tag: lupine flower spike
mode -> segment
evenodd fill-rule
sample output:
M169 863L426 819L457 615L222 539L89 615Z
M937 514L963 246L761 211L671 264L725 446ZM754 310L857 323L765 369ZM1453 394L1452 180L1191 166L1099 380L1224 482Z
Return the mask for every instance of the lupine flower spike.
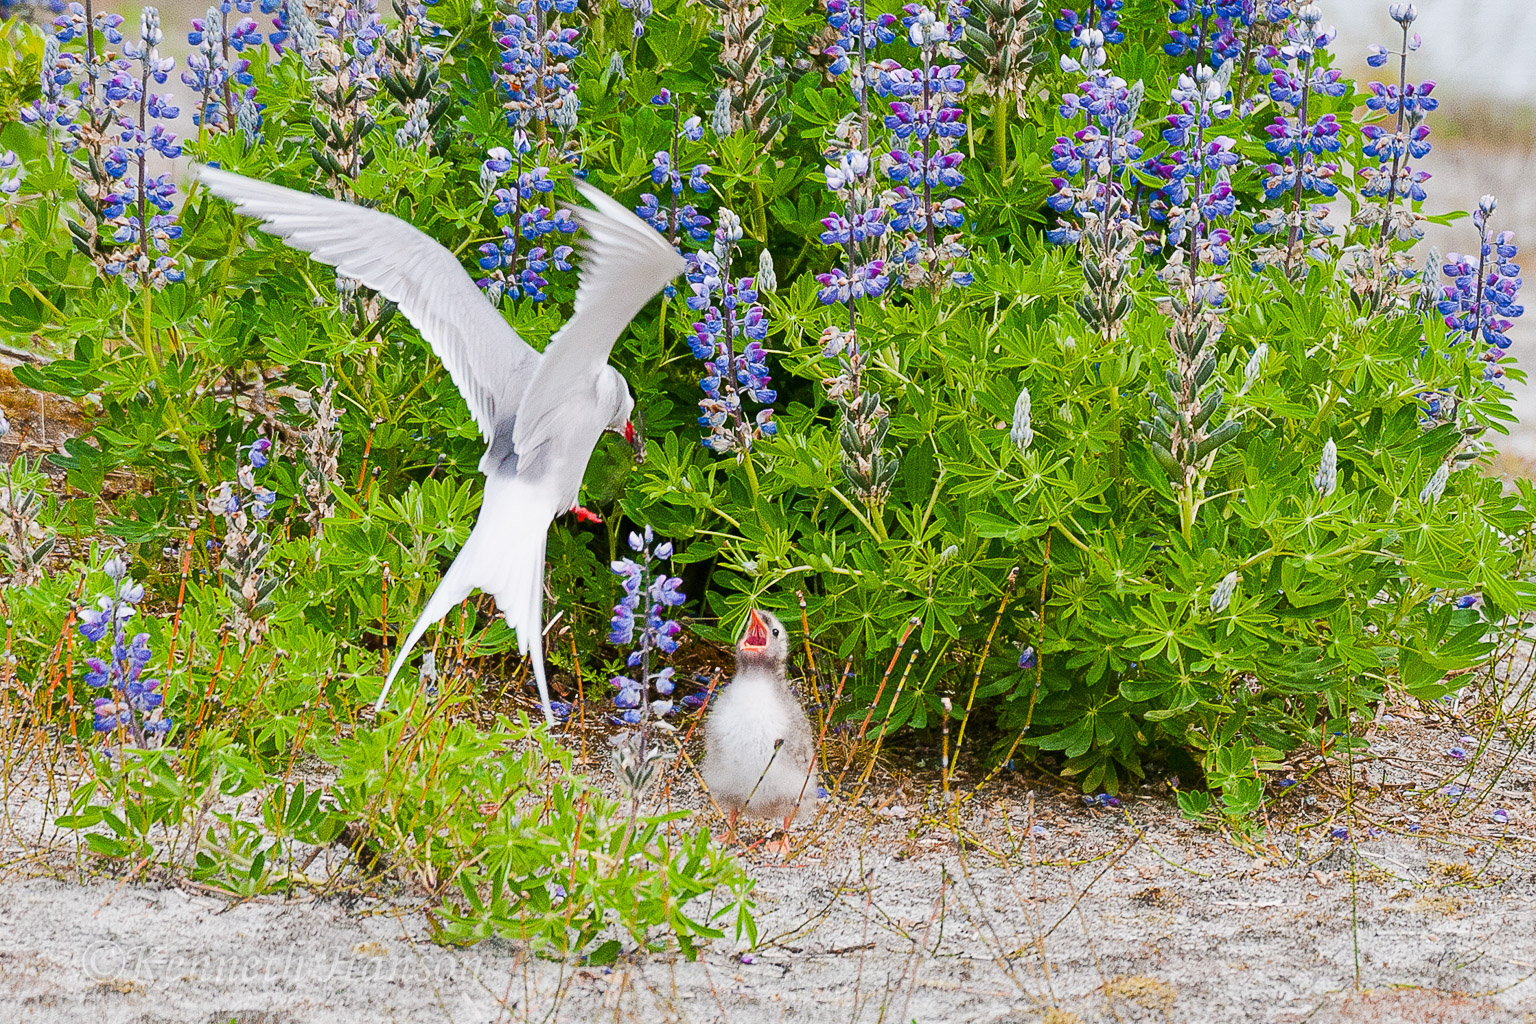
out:
M935 293L947 285L968 286L974 275L955 267L967 254L959 232L964 222L962 200L943 194L965 183L960 167L965 155L957 148L967 129L958 97L965 89L955 44L964 32L965 6L947 1L943 15L922 4L910 3L903 7L907 42L917 51L917 64L909 70L887 60L875 80L876 92L890 101L884 123L894 136L894 145L880 162L893 185L888 202L892 236L889 273L898 274L908 287L925 288Z
M1046 25L1043 0L971 0L966 18L967 29L957 42L957 47L974 70L972 85L975 92L992 99L993 106L990 130L994 164L1003 182L1007 180L1007 143L1011 113L1025 117L1029 80L1041 57L1039 44Z
M4 485L0 489L0 553L4 554L11 576L12 586L27 587L42 581L46 560L56 544L56 534L41 523L46 499L35 488L17 480L17 465L6 464L4 468ZM9 433L10 423L0 411L0 438ZM17 458L21 470L26 470L25 456Z
M504 298L543 302L547 299L548 274L551 270L563 273L571 272L573 247L560 239L575 234L577 224L569 209L553 210L551 195L555 187L548 165L537 162L534 145L525 131L519 129L512 132L512 148L492 147L482 165L481 180L489 189L493 214L504 220L501 243L481 244L479 266L489 274L477 282L498 303ZM500 183L510 175L506 185Z
M1413 163L1427 156L1431 148L1425 117L1439 105L1432 95L1435 82L1412 83L1407 80L1408 55L1421 47L1422 40L1412 28L1418 13L1415 3L1393 3L1389 12L1401 28L1400 49L1392 50L1373 44L1368 61L1371 67L1382 67L1394 56L1398 58L1397 83L1369 82L1368 109L1387 116L1389 122L1364 124L1365 154L1376 162L1361 169L1362 196L1382 201L1361 205L1354 222L1367 230L1364 255L1354 286L1371 311L1384 310L1390 296L1412 297L1418 290L1416 269L1405 246L1423 238L1425 215L1416 208L1428 197L1423 185L1431 176Z
M1272 138L1267 147L1279 160L1264 167L1266 199L1277 203L1254 228L1257 233L1275 236L1276 244L1260 248L1255 255L1255 267L1278 266L1289 276L1304 275L1309 259L1322 259L1334 228L1326 222L1327 207L1312 197L1330 198L1339 192L1332 180L1339 167L1327 158L1340 151L1340 125L1335 114L1316 115L1316 105L1323 98L1342 98L1348 89L1339 70L1322 67L1319 58L1336 36L1333 28L1321 29L1323 15L1318 3L1303 3L1287 30L1285 45L1274 49L1260 64L1261 71L1271 75L1270 97L1287 115L1276 116L1268 131Z
M701 443L716 454L737 453L744 456L757 440L777 433L771 405L778 395L772 388L763 344L768 332L767 312L759 302L753 278L732 278L732 269L743 234L740 219L729 209L721 209L713 246L689 255L687 277L692 293L686 300L687 307L702 317L693 323L689 343L695 356L706 363L706 376L699 382L705 397L700 400L699 424L706 431ZM762 406L754 415L746 407L749 400Z
M622 593L610 623L609 642L620 647L633 647L626 657L626 673L613 676L615 723L631 727L615 737L614 764L621 786L634 811L656 778L659 763L667 753L658 736L673 731L668 718L674 714L675 670L672 666L656 668L652 659L676 652L682 625L668 615L685 601L680 578L669 576L665 570L674 550L670 541L657 544L652 529L647 525L642 532L631 532L627 543L636 557L616 560L611 568L622 579Z
M271 596L279 581L263 569L264 560L270 549L270 544L259 524L269 516L277 496L275 491L256 483L255 474L268 466L272 452L272 443L263 437L247 446L235 482L225 481L212 491L207 502L208 511L225 521L225 536L220 549L220 576L224 591L232 606L229 627L243 650L247 643L259 642L267 630L267 618L274 607Z
M112 556L102 568L113 584L111 593L99 595L94 606L81 609L79 632L93 646L109 640L105 658L97 656L86 657L84 683L103 692L92 704L94 730L116 740L118 746L147 747L159 746L173 723L164 713L160 681L143 674L153 657L147 631L128 636L127 625L137 614L145 589L132 579L122 556Z

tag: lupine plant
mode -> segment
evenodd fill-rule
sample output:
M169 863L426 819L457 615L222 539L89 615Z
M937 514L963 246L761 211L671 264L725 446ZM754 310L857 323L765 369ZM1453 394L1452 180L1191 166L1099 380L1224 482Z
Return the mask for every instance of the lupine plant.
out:
M1514 261L1519 254L1512 232L1491 233L1490 222L1497 207L1497 198L1486 194L1479 201L1472 221L1480 236L1476 258L1449 253L1442 272L1451 282L1444 286L1437 308L1451 334L1452 343L1467 345L1470 356L1483 364L1483 378L1502 386L1500 380L1505 374L1500 361L1512 342L1507 333L1513 326L1513 320L1524 314L1518 298L1521 285L1520 268Z
M478 282L498 305L503 298L543 302L547 297L548 271L570 272L573 247L559 239L574 234L577 226L568 209L551 210L549 197L555 186L548 165L529 166L534 148L526 132L519 128L512 133L512 148L493 147L482 164L481 183L487 185L493 213L501 221L502 242L481 244L479 267L490 273ZM510 174L507 186L500 183Z
M880 163L894 186L889 193L890 273L910 288L926 288L936 293L947 285L966 286L974 279L970 272L955 268L967 253L958 230L964 223L964 201L943 194L961 186L965 179L960 167L965 155L958 147L966 129L959 97L965 87L955 44L964 33L965 6L950 1L941 14L921 3L906 4L901 22L908 42L916 51L916 61L910 69L887 57L875 79L876 92L890 103L883 122L892 135L892 146Z
M665 695L654 664L584 707L570 695L624 655L604 624L623 537L639 532L653 582L663 570L642 523L676 542L665 577L687 579L693 614L677 632L724 644L749 606L789 613L800 590L813 646L854 662L836 712L890 731L976 714L962 758L992 766L1036 758L1098 795L1145 774L1153 752L1185 749L1205 772L1180 797L1253 826L1281 768L1361 746L1379 701L1434 700L1467 685L1528 613L1533 492L1483 478L1484 438L1514 415L1500 379L1518 373L1504 345L1520 312L1517 250L1487 201L1472 220L1470 253L1411 268L1404 256L1420 223L1426 85L1408 90L1412 5L1390 7L1404 31L1395 77L1354 110L1319 4L1191 0L1162 5L1080 0L1053 10L1013 0L925 6L831 0L818 12L733 2L727 12L671 0L604 6L534 0L396 7L397 22L370 0L229 2L200 17L179 105L198 129L177 143L160 133L158 31L79 4L48 29L15 24L38 80L0 90L5 226L0 232L0 341L51 357L15 366L18 381L89 409L48 459L59 485L37 520L60 536L33 586L10 588L19 693L39 721L70 721L58 647L95 543L132 558L178 724L160 761L194 811L213 796L270 793L260 820L233 810L207 860L157 859L242 894L276 886L255 854L291 850L266 817L321 843L358 828L446 900L453 937L557 935L583 949L605 918L701 936L664 897L623 909L592 894L611 876L559 877L578 858L533 807L467 809L461 791L560 774L569 807L608 808L541 727L521 725L523 667L488 597L453 610L433 633L439 709L474 706L452 720L362 716L397 643L473 525L482 439L450 377L411 324L193 187L174 196L158 181L156 144L262 179L360 202L407 219L454 254L535 348L569 316L579 256L568 260L570 178L582 176L643 216L690 260L689 277L639 315L614 348L649 438L644 465L604 442L580 496L604 522L562 519L548 535L549 676L573 706L557 742L581 742L578 722L635 730ZM587 849L632 832L624 883L675 893L683 878L726 878L701 825L566 810L549 811ZM334 774L336 807L299 796L287 772L297 757L319 756ZM915 617L909 641L932 668L880 691L879 674ZM457 875L450 860L490 827L508 855ZM1335 248L1316 206L1366 211ZM673 597L640 583L631 638ZM764 143L758 116L789 120ZM292 495L295 515L257 522ZM552 908L557 883L577 925ZM240 467L219 465L238 437Z
M46 561L57 541L57 534L44 523L46 499L39 489L42 482L27 464L24 455L4 466L4 486L0 488L0 552L4 553L12 584L18 586L33 586L42 580ZM11 429L8 420L0 412L0 439L6 437Z
M1003 181L1008 178L1008 135L1011 116L1026 117L1028 85L1041 59L1039 44L1046 28L1043 0L974 0L969 3L964 29L956 45L973 69L973 92L993 100L992 121L990 128L993 164L1000 170Z

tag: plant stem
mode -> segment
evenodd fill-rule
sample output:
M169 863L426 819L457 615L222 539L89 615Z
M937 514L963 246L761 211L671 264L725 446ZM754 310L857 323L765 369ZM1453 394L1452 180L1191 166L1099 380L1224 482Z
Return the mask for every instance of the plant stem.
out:
M1001 94L997 99L992 112L992 140L994 165L998 172L1000 183L1006 184L1008 180L1007 149L1007 135L1010 117L1009 105Z

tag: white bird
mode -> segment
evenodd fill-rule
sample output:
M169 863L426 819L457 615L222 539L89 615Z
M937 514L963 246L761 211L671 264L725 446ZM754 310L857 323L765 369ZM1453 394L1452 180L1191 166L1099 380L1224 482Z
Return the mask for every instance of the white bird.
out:
M788 632L773 614L752 609L737 649L735 677L710 703L705 724L706 754L700 770L709 792L729 815L730 834L734 836L737 816L744 811L752 817L783 817L786 831L792 820L807 821L814 815L819 789L814 741L808 717L791 689L786 673L789 650Z
M381 711L393 680L425 630L476 589L491 593L533 668L547 722L553 721L543 661L541 626L546 535L553 518L575 507L586 465L603 431L621 432L643 457L630 417L634 402L624 377L606 362L616 341L640 308L686 268L681 257L656 230L600 190L577 180L576 186L595 209L571 208L586 237L573 314L541 354L528 346L494 308L450 251L402 220L382 212L291 190L204 165L193 165L192 174L212 192L234 203L236 211L263 221L261 228L394 302L442 360L489 446L478 467L487 477L480 514L469 539L440 582L395 659L376 706Z

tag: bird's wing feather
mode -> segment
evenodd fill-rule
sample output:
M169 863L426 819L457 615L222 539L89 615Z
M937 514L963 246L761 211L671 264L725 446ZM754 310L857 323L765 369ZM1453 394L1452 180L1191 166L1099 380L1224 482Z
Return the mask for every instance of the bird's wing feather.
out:
M261 228L392 300L438 354L487 440L492 439L499 422L514 416L540 356L523 341L484 296L452 253L418 229L390 214L285 188L205 165L193 165L192 174L212 192L234 203L237 212L263 221Z
M646 303L686 268L682 258L660 234L624 206L592 186L577 181L576 186L594 208L573 207L572 212L585 234L579 244L584 254L572 318L551 338L517 413L516 447L520 458L569 430L568 418L583 410L571 409L573 395L585 394L583 382L594 381L624 329Z

